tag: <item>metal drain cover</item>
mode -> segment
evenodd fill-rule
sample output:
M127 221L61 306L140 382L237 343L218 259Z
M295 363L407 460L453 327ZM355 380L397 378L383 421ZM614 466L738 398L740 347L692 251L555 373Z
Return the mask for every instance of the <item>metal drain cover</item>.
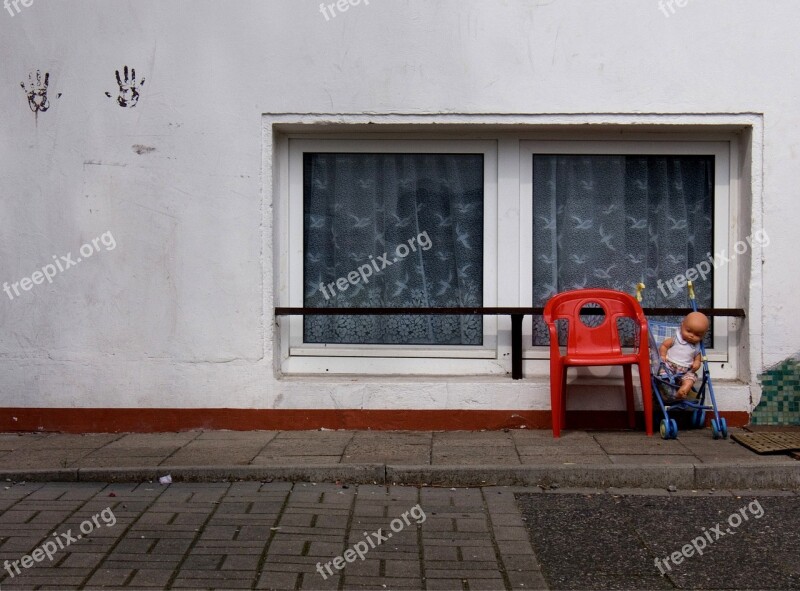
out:
M793 450L800 450L800 433L773 432L771 433L761 432L757 433L732 434L732 439L759 454L774 453L782 453L789 452Z

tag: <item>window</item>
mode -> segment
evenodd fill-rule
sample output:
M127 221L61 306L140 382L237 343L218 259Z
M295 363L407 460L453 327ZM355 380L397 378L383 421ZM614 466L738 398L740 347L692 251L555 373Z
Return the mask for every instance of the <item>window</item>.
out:
M523 142L520 153L522 203L528 223L523 228L523 238L530 243L525 262L531 271L522 298L531 297L534 306L543 306L554 292L585 287L602 287L633 293L638 282L645 283L643 307L684 307L689 305L685 289L679 290L665 282L706 260L728 245L729 211L729 144L705 142L573 142ZM705 277L695 282L698 307L728 307L728 268L710 265ZM728 331L725 318L715 319L706 341L716 360L727 360ZM546 328L540 316L530 322L529 358L547 357L543 347L550 343Z
M305 153L304 158L303 199L304 203L305 307L448 307L483 306L483 254L484 154ZM482 316L305 316L303 337L305 343L373 344L482 345Z
M295 135L281 138L277 172L280 199L276 200L278 302L293 307L381 307L542 306L554 292L581 287L607 287L632 293L638 281L646 284L644 307L688 307L685 290L676 290L665 283L716 253L727 250L736 238L734 218L739 206L731 187L731 163L737 159L735 140L712 141L644 139L617 141L531 139L517 132L482 132L473 139L431 139L420 134L346 139ZM290 317L280 323L281 369L285 373L394 375L504 375L510 373L510 321L509 317L319 315ZM728 297L736 291L737 263L712 267L695 285L700 307L741 307ZM708 359L719 364L714 376L735 377L736 324L724 317L713 319ZM524 318L524 374L547 376L549 351L542 319Z
M713 156L631 155L551 155L533 155L533 306L542 306L557 292L587 287L602 287L630 293L637 283L652 284L662 277L673 277L696 265L713 251L712 201L713 197ZM669 307L686 295L669 284L669 290L661 283L662 293L657 288L645 292L643 304L648 307ZM534 324L533 345L548 345L547 328L540 318ZM699 307L711 307L713 302L710 288L697 291ZM709 286L713 284L713 267L706 277Z
M288 301L295 307L467 307L496 305L496 219L497 181L496 142L487 141L335 140L297 138L288 141L288 218L285 230L288 236ZM496 317L433 315L310 316L290 318L282 337L288 359L284 370L362 373L368 366L378 373L502 373L501 367L476 364L474 360L497 358ZM359 360L374 358L368 365Z

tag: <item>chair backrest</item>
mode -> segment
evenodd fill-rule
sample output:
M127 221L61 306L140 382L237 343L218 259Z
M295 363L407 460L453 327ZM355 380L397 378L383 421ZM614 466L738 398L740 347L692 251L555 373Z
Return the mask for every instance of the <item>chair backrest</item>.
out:
M580 289L561 293L552 297L546 304L543 316L550 330L551 340L551 347L554 351L558 349L558 340L553 338L556 320L564 320L568 321L567 354L621 354L621 343L618 326L618 318L632 318L640 330L647 330L647 322L641 307L634 297L623 292L605 289ZM596 326L588 326L580 320L582 308L595 302L602 309L605 316L604 320ZM647 340L639 343L639 347L646 347Z

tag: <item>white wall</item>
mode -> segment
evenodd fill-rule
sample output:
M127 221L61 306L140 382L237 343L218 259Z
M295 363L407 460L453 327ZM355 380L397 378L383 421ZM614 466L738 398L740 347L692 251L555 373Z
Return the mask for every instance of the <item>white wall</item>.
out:
M112 232L118 247L100 253L12 300L0 292L0 406L323 408L548 408L547 383L496 378L448 380L383 379L362 380L276 379L272 356L272 294L270 221L271 182L262 182L262 113L738 114L763 114L764 129L752 137L760 177L753 180L753 220L770 234L762 268L749 273L759 334L750 334L752 374L800 350L800 316L795 309L800 283L796 251L800 79L792 66L800 49L796 33L800 12L797 0L773 0L766 11L759 0L693 0L666 18L655 0L370 1L326 21L317 2L301 0L219 2L37 0L14 16L0 10L0 281L15 282L105 232ZM36 68L50 73L50 109L35 118L18 83ZM131 65L145 81L137 107L123 110L103 93L117 94L114 71ZM731 386L721 394L723 409L748 410L748 387Z

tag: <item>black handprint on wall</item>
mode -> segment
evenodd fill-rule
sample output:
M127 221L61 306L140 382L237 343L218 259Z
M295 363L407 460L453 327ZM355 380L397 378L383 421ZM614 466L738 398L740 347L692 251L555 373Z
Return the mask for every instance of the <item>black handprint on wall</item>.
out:
M117 103L124 108L130 108L135 107L138 102L140 96L137 87L143 86L145 82L144 77L137 85L135 69L130 68L130 78L128 66L124 66L123 73L123 77L120 76L120 71L116 70L116 78L119 89L119 93L117 99ZM106 92L105 95L110 98L112 98L111 92Z
M39 69L34 72L30 72L28 76L29 82L27 87L23 80L20 84L24 92L26 92L29 108L35 113L47 111L50 105L48 100L47 93L49 82L49 73L45 72L43 80Z

